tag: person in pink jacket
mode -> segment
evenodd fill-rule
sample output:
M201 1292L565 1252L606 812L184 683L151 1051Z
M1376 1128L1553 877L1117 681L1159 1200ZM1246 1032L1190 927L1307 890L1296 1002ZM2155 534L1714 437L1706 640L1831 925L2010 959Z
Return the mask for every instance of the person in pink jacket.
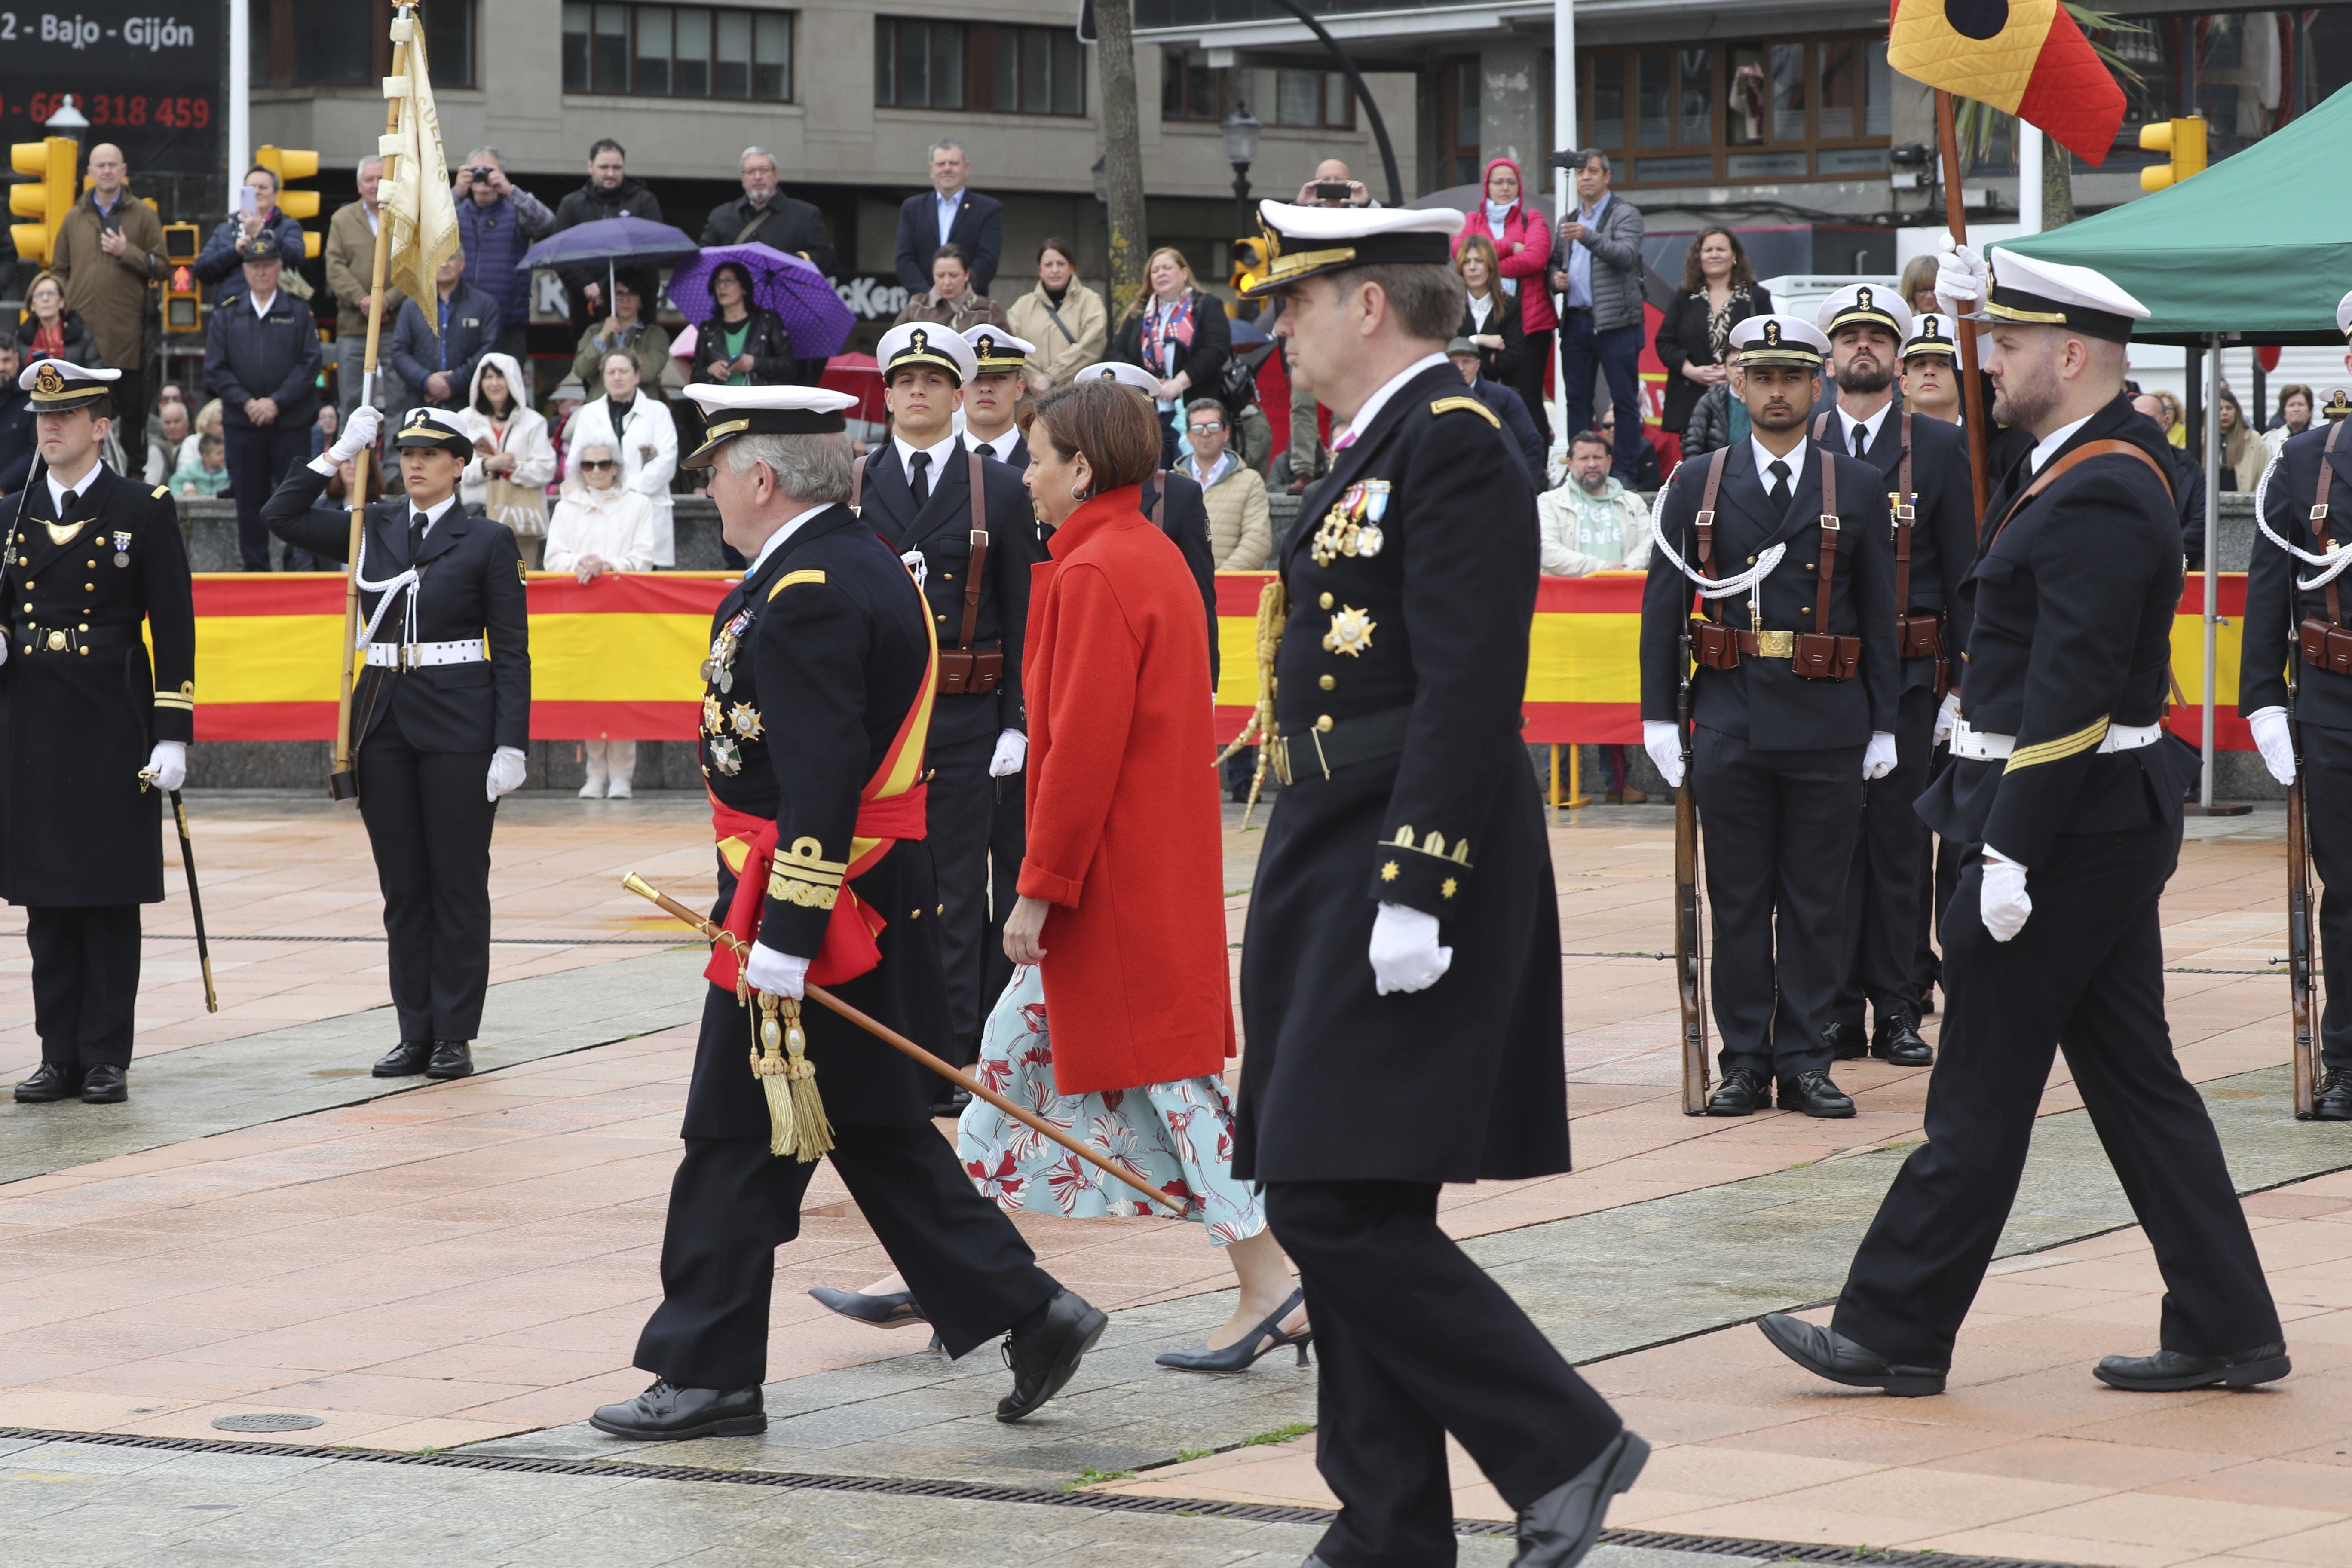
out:
M1511 384L1526 403L1548 445L1551 438L1543 385L1553 356L1553 334L1559 321L1548 291L1548 262L1550 247L1550 224L1542 213L1531 210L1524 201L1521 170L1513 160L1497 156L1485 166L1482 202L1472 208L1455 243L1456 248L1474 233L1489 237L1500 259L1501 287L1519 301L1527 342Z

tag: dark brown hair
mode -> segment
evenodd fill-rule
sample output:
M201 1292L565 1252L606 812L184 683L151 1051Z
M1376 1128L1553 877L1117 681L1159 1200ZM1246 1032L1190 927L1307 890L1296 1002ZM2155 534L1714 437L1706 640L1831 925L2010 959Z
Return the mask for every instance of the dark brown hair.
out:
M1038 247L1037 258L1041 263L1045 255L1049 252L1057 253L1075 268L1076 265L1076 247L1066 239L1057 237L1048 237Z
M1041 433L1066 463L1083 452L1095 476L1091 494L1144 482L1157 471L1161 452L1161 429L1146 400L1135 390L1110 381L1085 380L1053 388L1039 402L1031 430L1033 438Z
M1692 238L1686 250L1681 288L1685 294L1701 293L1708 287L1699 258L1701 247L1707 237L1719 234L1726 237L1731 247L1733 263L1727 287L1753 286L1756 280L1751 265L1737 235L1727 227L1712 226L1703 229Z

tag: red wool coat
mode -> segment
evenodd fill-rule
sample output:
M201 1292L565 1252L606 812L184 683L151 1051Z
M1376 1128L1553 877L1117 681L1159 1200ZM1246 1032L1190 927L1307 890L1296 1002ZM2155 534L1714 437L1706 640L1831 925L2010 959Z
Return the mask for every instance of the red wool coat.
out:
M1042 933L1043 973L1057 1089L1066 1096L1220 1074L1234 1046L1223 893L1222 837L1207 644L1198 587L1178 547L1139 512L1139 487L1097 495L1073 513L1050 539L1051 561L1034 566L1024 658L1028 728L1027 847L1017 891L1053 903Z

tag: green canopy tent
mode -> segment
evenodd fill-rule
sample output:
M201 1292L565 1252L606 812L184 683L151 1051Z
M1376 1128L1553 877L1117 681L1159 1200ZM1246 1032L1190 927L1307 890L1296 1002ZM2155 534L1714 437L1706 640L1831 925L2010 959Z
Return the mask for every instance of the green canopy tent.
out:
M2266 138L2181 184L2052 232L1996 244L2039 259L2094 267L2148 306L2152 315L2135 329L2134 342L2176 344L2204 352L2204 408L2219 407L2221 346L2344 343L2335 326L2336 304L2352 286L2352 205L2336 200L2326 177L2352 132L2352 88L2347 88ZM2207 485L2204 574L2201 808L2212 812L2217 619L2218 489ZM2210 476L2220 467L2219 419L2204 419L2203 464Z

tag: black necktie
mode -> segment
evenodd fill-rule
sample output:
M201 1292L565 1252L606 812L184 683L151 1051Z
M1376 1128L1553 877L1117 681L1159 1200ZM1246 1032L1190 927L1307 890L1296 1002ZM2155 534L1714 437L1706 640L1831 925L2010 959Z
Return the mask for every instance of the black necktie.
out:
M1784 514L1790 503L1792 493L1790 482L1790 469L1785 460L1776 459L1768 466L1768 471L1772 477L1772 483L1769 492L1769 501L1775 514Z
M1853 455L1858 459L1866 459L1869 444L1869 434L1867 426L1856 423L1852 427Z
M415 563L422 549L429 523L427 514L421 512L413 512L408 535L408 553L411 563Z
M910 457L910 485L916 504L919 510L927 504L930 492L930 486L928 473L930 458L927 452L917 452Z
M71 514L79 498L76 491L68 489L60 492L58 516L61 521Z

